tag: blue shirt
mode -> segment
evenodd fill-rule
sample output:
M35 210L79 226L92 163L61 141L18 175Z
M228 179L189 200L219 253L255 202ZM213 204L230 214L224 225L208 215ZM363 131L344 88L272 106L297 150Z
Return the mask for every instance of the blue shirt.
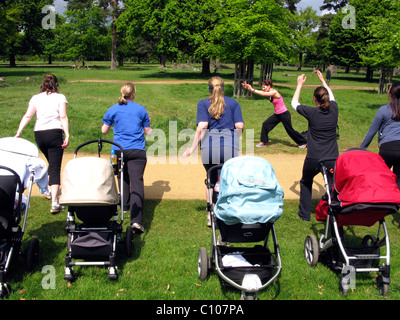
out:
M223 97L226 105L224 111L224 112L218 120L211 118L210 114L208 110L211 104L210 99L204 99L199 102L197 106L197 116L196 123L203 122L208 122L208 130L205 135L202 142L201 148L213 147L234 146L239 149L239 140L235 133L235 123L244 122L243 119L241 109L239 103L235 99L228 97ZM219 142L220 144L209 146L214 143L216 137L220 137Z
M150 127L150 120L146 109L138 103L127 101L126 105L117 104L110 107L103 117L103 123L110 126L113 125L114 139L113 141L121 145L124 150L134 149L145 150L145 146L144 127ZM112 149L118 150L120 149L112 144Z
M367 148L371 142L376 133L378 132L378 145L380 146L384 143L400 140L400 121L392 119L393 114L390 103L379 108L369 129L367 133L360 146L362 148Z

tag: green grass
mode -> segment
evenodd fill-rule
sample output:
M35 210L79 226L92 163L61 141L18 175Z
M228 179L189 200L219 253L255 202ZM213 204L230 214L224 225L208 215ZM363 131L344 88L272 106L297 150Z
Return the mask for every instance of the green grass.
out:
M10 280L13 290L9 300L181 300L237 300L241 296L237 290L224 290L214 272L206 281L201 282L197 275L197 250L202 246L210 249L211 236L210 229L205 226L205 201L146 200L145 219L146 234L135 239L133 257L129 259L122 253L118 262L120 277L117 282L108 281L106 269L95 267L76 267L78 280L70 285L63 278L66 252L65 213L54 216L49 213L49 202L42 198L32 198L24 245L33 236L40 240L41 248L40 265L31 273L26 273L22 258L10 274ZM136 101L144 105L150 113L153 128L163 130L168 138L169 122L176 121L179 131L186 128L195 129L196 103L208 94L206 84L145 84L138 81L151 80L209 80L201 77L199 72L169 68L164 70L155 65L140 65L130 64L111 72L107 63L89 63L90 70L73 70L68 63L50 66L31 63L18 63L19 67L11 69L5 64L0 64L0 77L5 77L10 87L0 88L0 116L3 120L0 137L14 136L31 96L38 92L43 75L50 71L59 77L61 92L67 95L71 137L70 153L81 143L101 136L102 117L109 106L117 102L121 83L87 83L70 81L88 79L117 80L138 82ZM400 255L396 249L398 242L399 214L387 219L392 248L391 273L392 281L387 298L382 298L375 286L374 274L363 274L357 277L357 288L346 297L340 295L338 289L339 276L320 263L314 268L309 267L303 257L303 241L308 234L320 234L324 225L316 222L304 223L296 216L298 201L285 200L283 216L275 224L282 257L283 270L278 284L273 284L258 295L261 300L395 300L400 299L399 280L399 265ZM359 146L378 108L388 102L387 95L377 95L376 90L357 89L333 90L340 109L339 123L340 129L339 149L343 151L351 147ZM273 112L271 104L259 96L248 100L239 98L247 130L254 130L254 143L258 142L262 122ZM297 77L284 74L296 75L301 73L293 68L275 67L273 78L289 107ZM288 137L282 126L278 125L271 133L271 145L267 148L269 153L304 153ZM377 75L371 83L366 82L360 74L339 72L330 84L339 85L377 87ZM54 266L56 273L56 289L44 290L41 284L45 274L41 272L45 265ZM232 95L233 69L225 69L218 74L227 81L226 94ZM293 125L299 132L307 129L306 121L298 114L291 112ZM312 105L312 88L304 88L301 97L301 103ZM348 227L348 233L359 239L370 231ZM33 119L23 133L22 137L33 142ZM311 69L303 69L309 78L307 84L318 85L317 80ZM377 151L376 139L370 146L370 151ZM18 82L29 76L31 81ZM112 132L105 137L112 140ZM148 140L147 147L154 142ZM255 150L256 154L266 150Z
M240 292L236 290L227 290L220 284L218 275L215 271L204 281L199 280L197 274L197 256L199 248L203 246L210 250L211 230L206 227L205 201L151 200L146 201L144 226L147 231L140 237L135 237L133 258L126 258L123 243L118 248L118 258L119 278L116 282L109 281L107 269L100 267L74 267L78 278L73 284L63 280L67 239L65 231L66 217L65 213L54 215L49 214L49 203L46 199L35 197L31 202L24 243L24 247L31 237L40 238L40 265L31 274L25 271L25 259L21 256L9 272L9 282L14 290L8 300L113 300L240 300ZM391 283L388 297L384 298L379 293L373 273L357 275L356 289L344 298L338 291L339 276L321 263L314 267L309 267L303 256L303 243L308 234L320 235L325 225L312 219L310 223L302 223L296 215L298 202L286 200L283 208L284 212L282 216L275 224L278 242L280 246L283 269L278 283L273 283L259 294L259 300L400 300L399 283L400 267L399 263L400 255L396 249L399 239L399 214L386 218L392 247L391 258ZM43 289L42 282L47 273L41 273L44 266L54 266L56 277L56 289ZM376 228L346 227L346 235L359 240L368 233L375 234ZM234 244L239 247L243 244Z

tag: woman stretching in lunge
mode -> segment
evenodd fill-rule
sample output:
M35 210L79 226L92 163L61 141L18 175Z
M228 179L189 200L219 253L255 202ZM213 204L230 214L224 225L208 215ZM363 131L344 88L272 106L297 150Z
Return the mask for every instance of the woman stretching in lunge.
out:
M274 114L269 117L262 125L261 135L260 142L255 146L260 148L265 147L269 139L268 137L268 133L273 130L274 127L281 122L291 139L297 144L299 148L307 148L307 140L300 133L293 129L291 121L291 115L286 107L282 96L277 90L272 88L272 79L267 79L262 82L262 90L256 90L250 85L245 82L241 83L244 88L258 95L268 97L272 103L274 107Z

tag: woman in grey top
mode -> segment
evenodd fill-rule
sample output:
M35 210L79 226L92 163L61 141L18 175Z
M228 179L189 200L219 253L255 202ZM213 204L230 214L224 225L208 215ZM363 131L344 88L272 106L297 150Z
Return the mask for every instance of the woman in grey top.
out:
M360 146L362 148L367 149L375 135L378 131L378 139L379 153L382 157L389 168L393 167L393 171L397 177L397 184L400 189L400 83L394 83L390 89L388 95L390 102L387 104L379 108L367 133Z

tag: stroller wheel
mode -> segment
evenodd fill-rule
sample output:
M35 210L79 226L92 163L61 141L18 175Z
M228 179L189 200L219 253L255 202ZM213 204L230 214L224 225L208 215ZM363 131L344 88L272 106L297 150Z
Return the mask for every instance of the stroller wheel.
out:
M109 269L109 273L108 278L113 281L116 281L118 278L117 268L115 267L110 267Z
M307 235L304 245L304 256L307 262L310 266L314 266L318 263L319 253L319 248L317 238L313 235L309 235L308 237Z
M27 267L28 271L32 271L35 268L39 261L39 240L36 238L32 238L29 243L27 251Z
M133 252L133 231L131 226L128 226L126 230L126 248L127 256L130 257L132 256Z
M0 298L2 299L8 297L11 292L11 286L9 284L5 283L3 283L2 285L1 283L0 290Z
M204 280L207 278L208 274L209 267L208 266L208 257L207 253L206 248L202 247L199 249L198 262L198 275L200 280Z

